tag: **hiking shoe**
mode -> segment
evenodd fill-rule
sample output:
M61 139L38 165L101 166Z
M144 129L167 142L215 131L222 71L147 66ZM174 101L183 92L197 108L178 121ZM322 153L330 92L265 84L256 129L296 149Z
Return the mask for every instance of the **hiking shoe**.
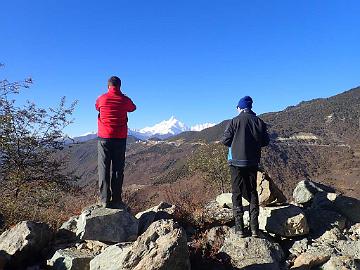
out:
M111 208L111 204L109 202L105 203L106 202L101 202L100 205L101 207L106 208Z
M126 205L121 201L119 202L111 202L110 204L110 208L115 209L126 209Z
M255 238L259 238L259 230L251 230L251 236Z

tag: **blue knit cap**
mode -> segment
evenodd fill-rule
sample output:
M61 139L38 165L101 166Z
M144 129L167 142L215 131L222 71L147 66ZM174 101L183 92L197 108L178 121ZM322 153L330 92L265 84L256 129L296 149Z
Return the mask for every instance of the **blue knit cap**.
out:
M241 109L246 109L244 108L251 109L252 107L252 105L253 101L251 97L249 96L244 96L243 99L242 97L238 103L237 107Z

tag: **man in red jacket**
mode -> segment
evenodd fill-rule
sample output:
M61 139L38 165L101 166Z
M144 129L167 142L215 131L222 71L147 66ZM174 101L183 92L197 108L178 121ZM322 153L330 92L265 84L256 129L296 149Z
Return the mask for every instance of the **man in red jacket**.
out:
M118 77L114 76L108 80L108 92L97 98L95 108L99 111L98 118L98 168L100 195L101 202L104 207L120 208L122 205L122 197L121 197L124 174L126 143L128 129L127 124L128 120L127 113L135 111L136 107L132 100L122 93L120 89L121 85L121 81Z

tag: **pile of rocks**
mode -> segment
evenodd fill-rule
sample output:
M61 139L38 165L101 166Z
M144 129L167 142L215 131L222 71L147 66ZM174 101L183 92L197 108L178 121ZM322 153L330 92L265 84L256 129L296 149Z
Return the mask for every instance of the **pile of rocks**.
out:
M190 264L186 233L178 223L172 219L175 207L166 203L162 203L157 206L138 214L135 218L128 209L115 209L103 208L96 205L85 209L79 216L70 218L57 232L53 233L46 224L29 222L23 222L0 235L0 249L3 253L0 257L0 270L5 269L5 263L9 269L25 269L25 265L30 265L34 262L39 262L39 255L54 254L47 259L47 268L58 269L86 270L91 269L103 270L118 269L172 269L176 270L185 269L190 269Z
M134 216L128 208L118 209L103 208L95 205L87 208L78 216L70 218L58 231L54 232L45 224L25 221L6 231L0 237L0 269L24 269L42 260L48 268L62 270L68 269L77 270L120 270L141 269L182 270L191 269L189 250L193 252L194 246L202 248L211 248L212 254L219 262L224 263L225 267L210 266L205 269L323 269L327 270L338 269L360 269L360 204L359 200L337 194L330 188L309 180L299 182L293 193L293 202L286 203L285 197L269 177L263 173L258 173L258 188L261 207L260 208L259 223L262 234L260 238L249 237L241 238L234 234L231 198L231 193L219 195L215 200L208 203L194 226L200 226L190 232L198 231L193 237L189 237L189 229L185 230L176 219L176 206L163 202L156 206ZM248 209L245 207L245 225L249 223ZM244 200L244 206L249 204Z
M231 259L231 264L241 269L247 269L246 267L256 267L252 269L360 269L360 200L336 194L334 190L328 187L310 180L305 180L298 183L293 193L293 201L287 204L283 199L283 195L278 188L271 189L262 186L275 186L267 175L260 175L261 182L258 174L258 187L260 202L259 225L263 233L262 240L257 240L250 237L243 239L237 237L229 227L233 225L232 214L231 193L221 194L213 201L207 204L204 208L203 222L210 228L205 233L206 242L213 241L214 232L221 231L228 231L221 241L223 245L219 250L219 255L223 253ZM244 222L248 227L249 215L248 210L245 206ZM244 206L249 204L243 201Z

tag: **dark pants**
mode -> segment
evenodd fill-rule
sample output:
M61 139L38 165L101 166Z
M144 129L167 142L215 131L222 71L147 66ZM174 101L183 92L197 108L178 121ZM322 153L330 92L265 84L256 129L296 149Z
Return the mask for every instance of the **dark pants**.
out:
M126 144L126 138L122 139L105 139L99 138L98 143L98 172L99 178L100 198L102 203L107 203L112 202L117 203L122 201L121 192L122 194L122 187L124 175L125 158Z
M234 212L242 216L244 212L242 202L242 197L246 198L250 204L250 224L251 228L258 228L259 202L257 190L257 167L242 167L230 166L231 175L232 181L232 200Z

